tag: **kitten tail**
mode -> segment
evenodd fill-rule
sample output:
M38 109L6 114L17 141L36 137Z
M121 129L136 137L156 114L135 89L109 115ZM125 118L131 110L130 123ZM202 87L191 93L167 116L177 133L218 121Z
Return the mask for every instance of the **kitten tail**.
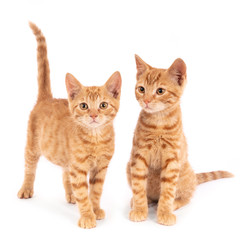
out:
M37 52L38 72L38 97L37 102L48 99L52 99L52 95L50 83L50 73L49 64L47 56L47 47L45 38L41 31L34 23L30 22L29 21L29 25L33 32L36 38L37 42Z
M198 186L199 184L214 180L220 179L223 178L230 178L235 176L231 173L226 171L214 171L212 172L200 173L196 174L197 180L197 182Z

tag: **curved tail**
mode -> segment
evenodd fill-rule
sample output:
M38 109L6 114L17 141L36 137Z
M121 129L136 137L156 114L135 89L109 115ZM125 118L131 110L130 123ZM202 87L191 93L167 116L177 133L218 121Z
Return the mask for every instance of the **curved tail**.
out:
M47 56L47 47L45 38L41 31L34 23L30 22L29 21L29 25L33 32L36 38L37 42L37 52L38 72L38 98L37 100L38 102L42 100L51 99L52 95L50 83L50 73L49 64Z
M211 171L213 172L200 173L196 174L197 180L197 184L199 184L210 181L219 179L224 178L230 178L234 176L232 173L225 171Z

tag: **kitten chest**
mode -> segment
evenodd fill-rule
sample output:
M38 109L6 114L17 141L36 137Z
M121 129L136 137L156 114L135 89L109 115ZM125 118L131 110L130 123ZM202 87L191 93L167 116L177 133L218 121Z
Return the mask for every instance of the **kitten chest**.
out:
M148 147L150 151L149 152L149 166L153 168L157 169L161 167L162 151L162 146L161 135L158 135L153 137L151 142L150 142Z

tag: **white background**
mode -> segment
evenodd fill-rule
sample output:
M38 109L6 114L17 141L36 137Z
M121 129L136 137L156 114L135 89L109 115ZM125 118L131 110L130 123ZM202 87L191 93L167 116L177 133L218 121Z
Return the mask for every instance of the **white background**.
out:
M0 126L1 165L0 170L0 239L97 239L122 239L126 238L143 239L239 239L240 189L239 175L240 121L240 61L240 18L238 1L125 1L1 1L0 0L0 107L1 111ZM79 214L76 206L66 204L62 180L62 170L41 157L37 171L34 198L27 200L19 200L16 195L23 181L24 163L24 149L28 116L36 100L37 86L36 40L28 26L29 19L37 24L42 30L47 40L50 65L52 90L55 97L66 98L65 75L68 71L76 76L83 85L102 85L114 71L120 70L123 82L120 111L115 120L116 140L116 150L108 170L101 203L106 212L106 219L97 222L97 228L89 230L80 229L77 225ZM156 217L156 208L150 208L148 220L139 224L128 221L129 204L131 192L127 184L125 170L130 155L133 133L140 109L134 95L135 78L136 70L134 58L135 52L153 67L166 68L179 56L186 62L188 70L188 83L182 101L182 108L185 133L189 144L189 160L196 172L202 172L222 169L235 173L235 178L215 181L199 186L190 204L176 212L178 224L168 227L157 224Z

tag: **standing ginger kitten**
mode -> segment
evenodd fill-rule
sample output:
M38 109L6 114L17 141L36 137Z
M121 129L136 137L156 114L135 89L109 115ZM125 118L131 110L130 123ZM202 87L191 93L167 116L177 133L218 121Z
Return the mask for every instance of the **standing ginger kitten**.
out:
M130 220L135 221L142 221L147 218L148 210L148 202L158 202L157 215L158 223L166 225L173 225L176 221L176 217L173 213L173 211L183 206L189 202L197 185L204 182L221 178L232 177L232 174L224 171L217 171L206 173L195 174L190 165L187 158L187 143L183 131L180 104L180 99L186 83L186 66L182 59L176 59L168 70L154 68L145 63L141 58L136 55L137 75L137 81L135 91L136 97L142 109L135 131L133 142L133 146L131 154L131 158L127 166L127 173L128 181L133 193L132 206L129 216Z
M66 86L68 94L68 99L54 99L51 94L49 65L47 57L47 50L45 38L36 25L30 23L31 28L36 37L38 45L37 53L38 65L38 83L39 89L37 102L30 115L28 126L27 141L25 152L25 177L22 187L18 193L18 198L31 198L33 194L33 186L37 164L40 156L43 155L52 162L63 168L63 182L66 194L66 198L69 203L73 203L77 202L81 217L79 221L79 226L83 228L91 228L96 226L96 219L102 219L106 216L104 212L100 207L100 199L107 168L114 152L114 136L113 121L118 111L119 107L121 84L121 77L119 72L115 72L103 86L99 87L86 87L82 85L69 72L66 76ZM89 182L90 184L90 191L88 194L87 173L90 172Z

